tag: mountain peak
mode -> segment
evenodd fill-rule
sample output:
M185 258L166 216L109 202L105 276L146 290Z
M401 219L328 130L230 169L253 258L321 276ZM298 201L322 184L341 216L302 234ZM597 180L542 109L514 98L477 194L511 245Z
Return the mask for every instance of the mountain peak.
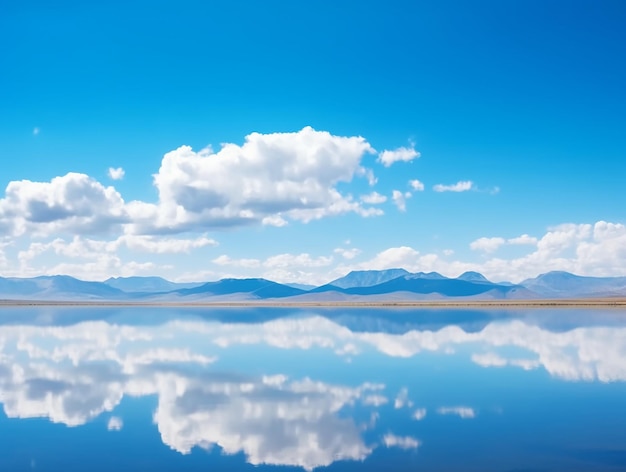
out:
M400 277L410 275L410 273L404 269L400 268L391 268L393 269L379 270L354 270L350 272L345 276L337 279L329 283L329 285L345 289L357 287L368 287L380 284L394 279Z
M467 271L457 277L458 280L463 280L473 282L482 282L487 283L491 282L488 279L478 272L472 271Z

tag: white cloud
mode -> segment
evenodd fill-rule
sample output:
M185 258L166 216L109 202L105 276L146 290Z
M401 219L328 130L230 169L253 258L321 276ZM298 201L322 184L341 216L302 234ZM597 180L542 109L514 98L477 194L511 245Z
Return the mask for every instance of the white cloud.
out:
M393 164L397 162L409 162L415 159L420 157L420 153L415 150L413 146L409 147L400 147L394 150L385 150L380 153L378 158L378 162L382 163L385 167L389 167Z
M408 436L397 436L391 433L388 433L383 438L383 442L386 447L397 447L403 449L417 449L421 445L420 441L412 437Z
M107 424L107 429L110 431L118 431L122 430L123 426L123 421L120 417L114 416L112 416L109 420Z
M402 247L390 248L380 252L373 258L363 263L358 267L361 269L365 269L366 267L372 270L380 270L403 267L413 267L415 261L419 254L420 253L411 247L403 246Z
M361 201L368 204L379 204L383 203L387 201L387 197L378 193L379 192L373 192L369 194L361 196Z
M486 237L482 237L470 243L470 248L473 250L477 250L489 253L494 252L507 242L503 238L497 237L488 238Z
M232 258L224 254L212 260L216 265L244 269L246 271L238 276L230 273L229 277L262 277L280 283L302 283L306 284L325 283L324 276L312 271L329 266L334 262L333 256L322 256L314 257L307 253L293 254L285 253L268 257L264 260L256 259ZM343 257L355 255L360 251L358 249L344 250Z
M476 417L476 413L474 409L469 407L457 406L459 407L444 407L438 408L437 412L442 415L456 415L463 419L471 419Z
M262 220L262 224L268 226L280 227L287 226L288 222L283 218L279 215L273 215L265 217Z
M507 243L513 245L536 245L538 241L537 237L532 237L526 234L522 235L518 237L507 239Z
M366 206L348 193L342 193L338 188L364 176L372 186L376 181L373 172L361 166L362 157L376 152L364 138L336 136L307 127L297 132L265 134L253 133L247 136L243 145L224 144L217 153L208 148L196 153L186 145L164 155L159 171L154 175L154 183L158 192L158 202L136 201L125 202L113 187L106 187L85 174L70 173L47 182L9 181L4 198L0 199L0 230L5 234L43 236L70 234L100 234L129 233L142 235L190 232L203 232L208 229L257 224L283 226L293 220L305 222L330 216L353 213L366 217L383 215L383 210ZM124 176L123 168L111 168L107 169L111 179L118 180Z
M109 166L108 173L109 177L114 180L120 180L124 178L125 172L123 168L121 167L116 168L110 167Z
M357 248L336 248L335 250L334 248L334 253L341 255L344 259L351 260L358 256L361 252L362 251Z
M392 195L392 199L398 210L402 212L406 211L406 199L410 198L413 195L409 192L404 193L397 190L393 190Z
M423 420L426 416L427 414L427 410L424 408L419 408L421 409L416 409L413 414L412 417L414 420L419 421Z
M420 181L416 179L412 179L414 180L410 180L409 183L410 187L415 191L423 191L425 187L424 188L424 184Z
M183 146L165 155L154 179L159 195L159 205L142 205L132 212L138 225L138 231L182 231L193 229L239 226L264 221L268 224L292 220L306 222L328 216L354 212L362 216L373 216L381 214L380 210L363 207L350 196L342 194L337 188L338 184L351 182L355 176L368 174L361 166L362 156L375 151L364 138L336 136L307 127L297 132L265 134L253 133L247 136L243 145L224 144L218 152L207 149L195 153L189 146Z
M18 236L26 233L43 236L62 233L83 234L110 233L121 228L121 224L129 222L129 217L123 199L113 187L106 187L84 174L69 173L61 177L56 177L49 182L34 182L26 180L9 182L5 192L5 198L0 199L0 228L5 227L5 232Z
M473 354L470 359L475 363L483 367L502 367L507 365L508 361L497 354L492 352L487 353L479 354Z
M433 188L435 192L463 192L471 190L475 187L472 181L460 181L455 184L448 185L440 184L436 184Z
M130 249L145 252L157 254L174 254L189 253L195 249L212 246L217 246L218 244L215 240L204 236L191 239L185 239L149 236L129 235L124 235L119 238L114 244L124 245Z
M226 255L220 255L220 256L212 260L213 263L222 266L230 266L246 268L253 268L260 267L261 261L257 259L247 259L243 258L239 259L233 259Z
M263 266L269 268L280 268L303 267L325 267L330 265L333 261L332 256L328 257L321 256L319 257L312 257L308 252L295 255L286 253L269 257L263 262Z

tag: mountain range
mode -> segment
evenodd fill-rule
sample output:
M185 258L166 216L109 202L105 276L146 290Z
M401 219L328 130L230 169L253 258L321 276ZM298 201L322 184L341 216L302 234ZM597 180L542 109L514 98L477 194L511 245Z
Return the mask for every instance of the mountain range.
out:
M63 275L28 278L0 278L0 300L93 301L169 301L176 302L277 300L299 302L366 301L401 301L466 299L470 300L549 299L626 296L626 277L588 277L575 275L567 272L549 272L516 284L505 282L493 283L478 272L467 272L455 278L449 278L435 272L425 272L411 273L403 269L354 271L328 284L316 287L294 284L283 284L260 278L235 279L230 278L212 282L177 283L158 277L143 277L111 278L101 282L85 281Z

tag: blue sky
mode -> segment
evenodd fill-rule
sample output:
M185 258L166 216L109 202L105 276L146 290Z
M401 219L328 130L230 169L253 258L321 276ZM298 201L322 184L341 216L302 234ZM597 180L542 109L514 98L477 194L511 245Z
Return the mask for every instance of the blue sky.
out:
M623 188L626 181L626 64L626 5L619 1L569 2L551 1L340 2L153 2L111 2L95 5L78 2L17 2L5 6L0 19L0 132L2 164L0 199L0 273L8 277L63 273L97 281L111 276L160 275L176 280L212 280L225 276L266 276L284 282L323 283L353 269L396 267L457 275L466 270L479 270L495 280L518 280L557 268L590 275L621 275L626 264L626 235Z

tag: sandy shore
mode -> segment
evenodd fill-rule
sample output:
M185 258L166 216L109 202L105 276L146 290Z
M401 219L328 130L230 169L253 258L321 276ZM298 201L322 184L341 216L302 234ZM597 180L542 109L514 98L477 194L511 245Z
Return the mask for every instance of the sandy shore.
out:
M365 301L305 302L256 301L222 302L201 301L193 302L166 302L92 301L59 301L25 300L0 300L0 307L38 306L97 307L196 307L301 307L350 307L361 308L365 307L380 308L398 307L421 308L483 308L496 307L503 308L507 307L524 308L557 307L581 307L626 308L626 298L614 298L557 299L515 300L471 300L407 301L375 301L369 302Z

